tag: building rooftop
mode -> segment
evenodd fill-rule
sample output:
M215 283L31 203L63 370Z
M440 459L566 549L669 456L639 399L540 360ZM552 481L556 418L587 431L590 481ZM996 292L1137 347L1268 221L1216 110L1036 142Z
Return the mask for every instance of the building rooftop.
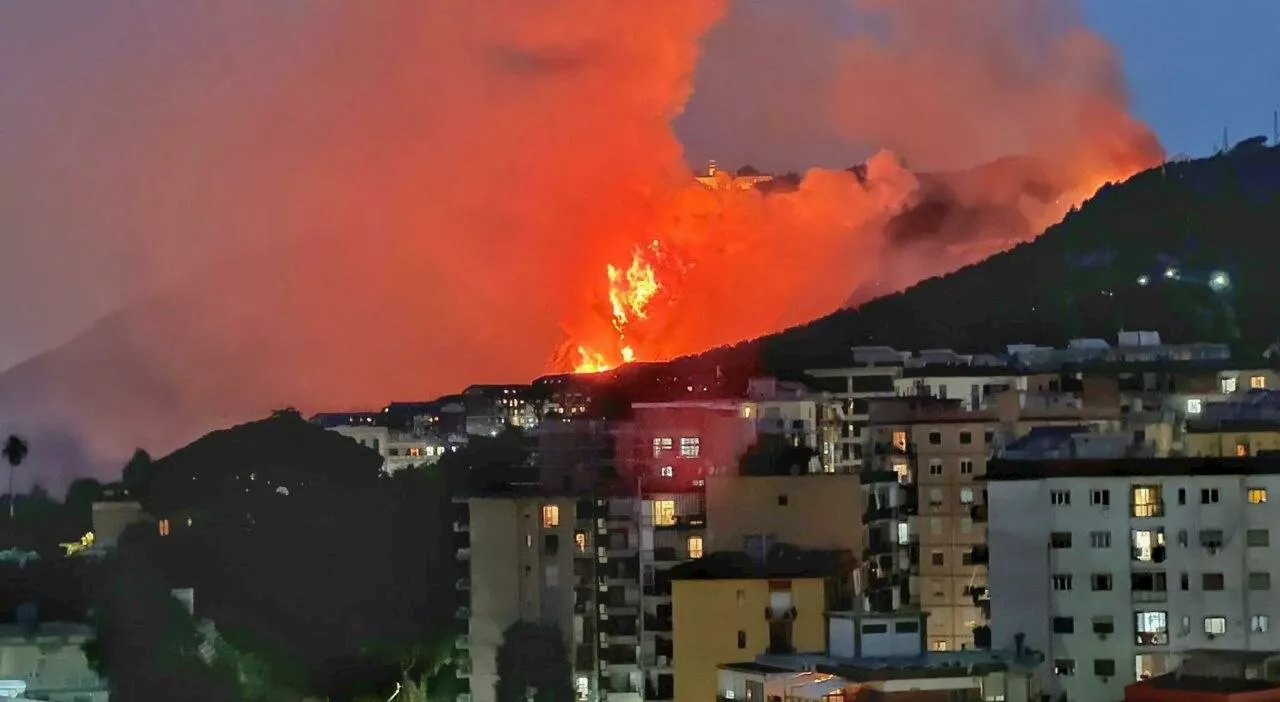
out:
M1137 682L1139 686L1168 690L1179 690L1201 692L1213 692L1231 694L1280 689L1280 682L1258 679L1212 677L1182 674L1174 672Z
M1144 458L1018 460L994 459L988 465L986 479L992 481L1036 480L1058 478L1178 476L1224 476L1280 474L1280 456L1258 456L1245 458L1187 457L1154 459Z
M820 578L846 573L854 562L852 553L842 550L807 550L784 544L777 544L768 552L763 560L756 560L742 552L716 552L695 560L680 564L668 570L671 580L718 580L784 578Z
M809 672L836 676L852 683L888 680L967 677L1035 665L1039 659L1025 654L1021 660L1010 651L967 650L947 652L929 652L911 656L844 658L833 657L822 653L768 654L760 656L753 662L724 664L721 669L754 674L793 674L799 672Z

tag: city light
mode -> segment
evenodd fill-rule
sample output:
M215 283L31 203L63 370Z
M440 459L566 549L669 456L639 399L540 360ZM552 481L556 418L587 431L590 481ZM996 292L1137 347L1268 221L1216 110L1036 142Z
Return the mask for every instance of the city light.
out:
M1173 267L1168 267L1164 273L1164 277L1169 280L1176 280L1180 278L1180 273L1178 269Z
M1227 273L1223 271L1214 271L1209 278L1209 287L1215 292L1222 292L1231 286L1231 280Z
M1150 282L1150 277L1146 275L1142 275L1137 278L1137 284L1140 286L1147 286Z

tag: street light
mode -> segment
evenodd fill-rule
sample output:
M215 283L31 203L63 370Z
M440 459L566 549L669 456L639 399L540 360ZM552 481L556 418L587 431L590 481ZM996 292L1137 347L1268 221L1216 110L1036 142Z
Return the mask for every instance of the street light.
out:
M1149 284L1150 280L1149 276L1145 275L1140 275L1136 281L1139 286L1146 286Z
M1229 275L1225 272L1219 270L1212 273L1209 279L1209 287L1215 292L1221 292L1230 287L1231 283Z

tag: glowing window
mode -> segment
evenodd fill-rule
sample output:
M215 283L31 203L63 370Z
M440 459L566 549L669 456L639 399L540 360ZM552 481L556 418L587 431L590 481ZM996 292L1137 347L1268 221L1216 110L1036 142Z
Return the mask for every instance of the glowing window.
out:
M168 519L163 519L158 522L159 535L164 536L168 536L170 533L170 523Z
M579 531L575 533L574 539L577 552L582 553L587 553L589 549L588 537L586 533L582 531Z
M1163 508L1161 497L1161 491L1159 486L1134 486L1132 490L1132 516L1148 518L1162 516Z
M676 521L675 506L675 500L655 500L652 504L652 513L653 521L655 526L674 526Z
M680 440L680 456L686 458L697 458L700 454L700 439L696 437L682 437Z
M893 448L902 451L906 450L907 435L905 431L894 431L892 434L892 444Z
M542 524L544 528L558 527L560 522L559 508L557 505L544 505L542 508Z
M1236 392L1237 388L1237 378L1233 377L1225 377L1221 379L1221 389L1223 394L1230 394Z
M1261 375L1250 376L1249 384L1251 389L1266 389L1266 377Z
M421 448L417 447L412 447L408 449L408 456L413 457L419 457L423 454Z
M1235 447L1235 456L1240 457L1245 457L1249 456L1249 447L1247 443L1237 443Z
M1198 415L1202 412L1202 400L1199 398L1190 398L1186 400L1186 410L1187 414Z
M670 438L654 438L652 443L653 447L653 455L656 457L660 456L662 451L673 449L673 440Z
M704 556L703 545L703 538L700 536L691 536L688 540L688 552L689 558L694 559L700 558Z
M674 476L674 471L673 466L664 466L660 468L660 473L661 477L665 477L669 478Z
M1267 490L1264 488L1249 488L1247 492L1247 499L1250 504L1265 504L1267 501Z

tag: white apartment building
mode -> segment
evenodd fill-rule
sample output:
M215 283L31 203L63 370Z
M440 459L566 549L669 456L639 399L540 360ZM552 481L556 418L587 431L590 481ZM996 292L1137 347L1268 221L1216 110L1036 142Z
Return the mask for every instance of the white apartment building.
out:
M988 466L987 487L993 647L1011 646L1020 634L1028 647L1044 653L1040 688L1054 699L1065 692L1068 700L1122 700L1126 683L1175 670L1182 658L1195 650L1280 651L1280 567L1270 547L1272 533L1280 540L1280 514L1270 499L1280 500L1280 460L1259 458L1233 459L1180 458L1086 460L994 461Z
M330 430L347 437L379 453L383 459L383 472L392 473L409 467L433 464L448 450L446 442L438 437L430 435L419 435L393 430L384 426L364 424L332 426Z

